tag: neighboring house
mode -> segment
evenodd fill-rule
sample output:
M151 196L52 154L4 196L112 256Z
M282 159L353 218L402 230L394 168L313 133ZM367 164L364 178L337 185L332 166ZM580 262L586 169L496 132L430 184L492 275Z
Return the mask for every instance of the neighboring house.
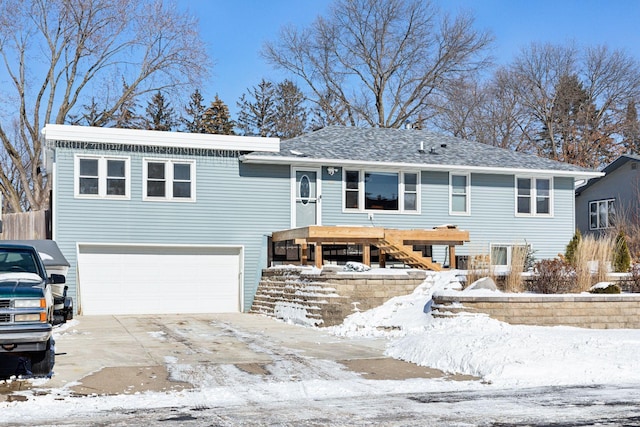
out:
M583 185L576 189L576 226L582 234L599 234L613 228L616 216L620 220L638 220L640 201L640 156L624 154L620 156L602 170L604 176L593 178L589 180Z
M330 127L280 143L277 139L51 125L43 130L50 153L53 200L53 236L71 265L67 281L83 314L211 312L248 311L253 300L262 269L267 267L268 238L272 232L310 225L373 225L400 229L429 228L450 223L470 232L470 242L457 250L460 255L488 255L495 266L508 263L512 246L530 244L537 259L552 257L563 251L574 232L574 181L598 177L601 173L528 155L419 130ZM432 247L430 256L446 265L447 248Z

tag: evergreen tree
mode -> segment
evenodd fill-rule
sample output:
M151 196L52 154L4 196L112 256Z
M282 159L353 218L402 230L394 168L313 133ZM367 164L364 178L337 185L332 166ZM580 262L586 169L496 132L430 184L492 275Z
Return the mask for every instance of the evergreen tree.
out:
M565 261L572 265L576 264L575 263L575 254L578 246L582 238L580 231L576 229L576 230L572 238L566 247L565 254Z
M206 132L205 133L229 135L234 135L234 122L231 120L228 106L216 95L214 100L209 108L207 108L203 116L203 126Z
M628 152L636 154L640 153L640 123L635 102L631 99L628 103L625 109L625 119L624 117L622 136L623 138L622 143Z
M175 113L169 102L166 101L163 94L159 91L151 98L148 104L146 110L147 115L144 119L145 128L149 130L166 131L171 131L176 124Z
M276 135L283 139L289 139L300 135L304 133L307 127L307 110L304 104L305 98L301 91L296 84L288 80L285 80L276 86Z
M207 133L204 124L204 116L206 109L205 105L203 103L204 99L200 91L197 89L191 94L189 104L185 107L185 111L188 117L183 117L181 120L186 127L187 132L194 133Z
M276 136L276 109L274 88L272 83L264 79L262 79L258 86L248 90L248 92L242 95L237 105L240 109L238 116L237 126L243 135L258 135L264 137Z
M631 257L629 249L626 241L626 237L623 231L619 231L616 237L615 242L613 265L614 271L619 272L626 272L629 270L631 263Z
M547 114L540 136L543 142L541 150L544 157L586 167L596 167L611 155L613 148L613 140L599 129L597 125L599 112L594 101L584 87L576 74L561 76L555 88L554 100L550 110Z

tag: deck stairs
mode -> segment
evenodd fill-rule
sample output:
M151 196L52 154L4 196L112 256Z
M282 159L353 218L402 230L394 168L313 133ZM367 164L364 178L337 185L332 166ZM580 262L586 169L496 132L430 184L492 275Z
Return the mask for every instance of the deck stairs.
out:
M378 240L377 247L387 255L413 268L425 269L429 270L438 271L442 271L442 264L433 261L431 257L423 257L421 251L415 251L412 244L406 244L401 236L395 236L387 232L384 237Z

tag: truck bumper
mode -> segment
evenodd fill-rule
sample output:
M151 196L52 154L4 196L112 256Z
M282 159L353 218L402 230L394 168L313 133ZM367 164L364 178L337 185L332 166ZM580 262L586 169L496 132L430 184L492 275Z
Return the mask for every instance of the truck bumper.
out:
M23 352L42 351L46 350L47 342L52 335L52 328L50 324L38 324L18 325L14 324L11 326L4 326L0 327L0 353L14 353Z

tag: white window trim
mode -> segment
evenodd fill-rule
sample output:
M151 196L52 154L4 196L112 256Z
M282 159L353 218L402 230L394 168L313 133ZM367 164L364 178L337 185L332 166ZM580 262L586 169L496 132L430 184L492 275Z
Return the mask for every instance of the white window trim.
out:
M609 229L614 227L611 224L606 227L600 226L600 221L599 210L597 210L598 216L597 215L598 221L598 227L591 227L591 208L592 204L598 204L606 202L613 202L615 207L615 198L610 198L606 199L602 199L598 200L590 201L588 207L588 213L589 230L604 230ZM611 222L608 217L609 225ZM608 211L608 205L607 207L607 213Z
M401 213L413 214L414 213L419 213L421 204L420 203L420 198L421 188L420 184L421 176L419 172L403 171L400 175L400 181L399 185L400 189L399 194L399 203L402 204L398 206ZM405 210L405 195L408 193L405 189L405 175L407 174L416 175L416 188L415 192L416 196L416 210Z
M471 214L470 208L471 186L471 173L465 173L449 172L449 215L456 216L470 216ZM465 194L466 198L465 200L466 204L464 212L456 211L453 210L453 176L462 176L466 177L466 181Z
M519 246L528 247L531 252L533 247L528 243L489 243L489 262L492 269L495 272L501 273L510 271L512 260L512 254L514 246ZM494 264L493 256L493 248L497 246L500 247L507 247L507 256L506 265L498 265Z
M368 213L416 215L421 213L421 172L408 170L404 171L387 169L361 168L352 168L342 167L342 213ZM391 173L398 174L398 210L365 209L365 185L364 181L366 172L371 173ZM346 175L347 171L359 171L358 194L358 204L359 208L355 209L351 208L346 208ZM417 174L416 203L416 210L404 210L404 200L405 192L404 179L405 174Z
M130 200L131 196L131 186L130 157L122 156L92 155L82 154L74 154L74 198L85 199L98 199L121 200ZM85 159L98 160L98 194L81 194L79 182L80 174L80 161ZM125 161L125 195L107 195L107 160Z
M157 158L143 158L142 165L142 184L143 200L146 201L194 202L196 201L196 160ZM174 177L173 179L174 168L167 166L172 166L175 164L190 164L191 182L191 198L173 197L173 189ZM165 163L165 197L148 196L147 193L148 163Z
M514 196L515 202L514 211L516 217L531 217L552 218L554 215L554 179L552 177L518 175L514 179ZM531 213L518 213L518 179L531 179L531 192L530 196L531 204ZM537 206L536 202L537 196L537 188L536 184L537 180L549 180L549 213L537 213Z

